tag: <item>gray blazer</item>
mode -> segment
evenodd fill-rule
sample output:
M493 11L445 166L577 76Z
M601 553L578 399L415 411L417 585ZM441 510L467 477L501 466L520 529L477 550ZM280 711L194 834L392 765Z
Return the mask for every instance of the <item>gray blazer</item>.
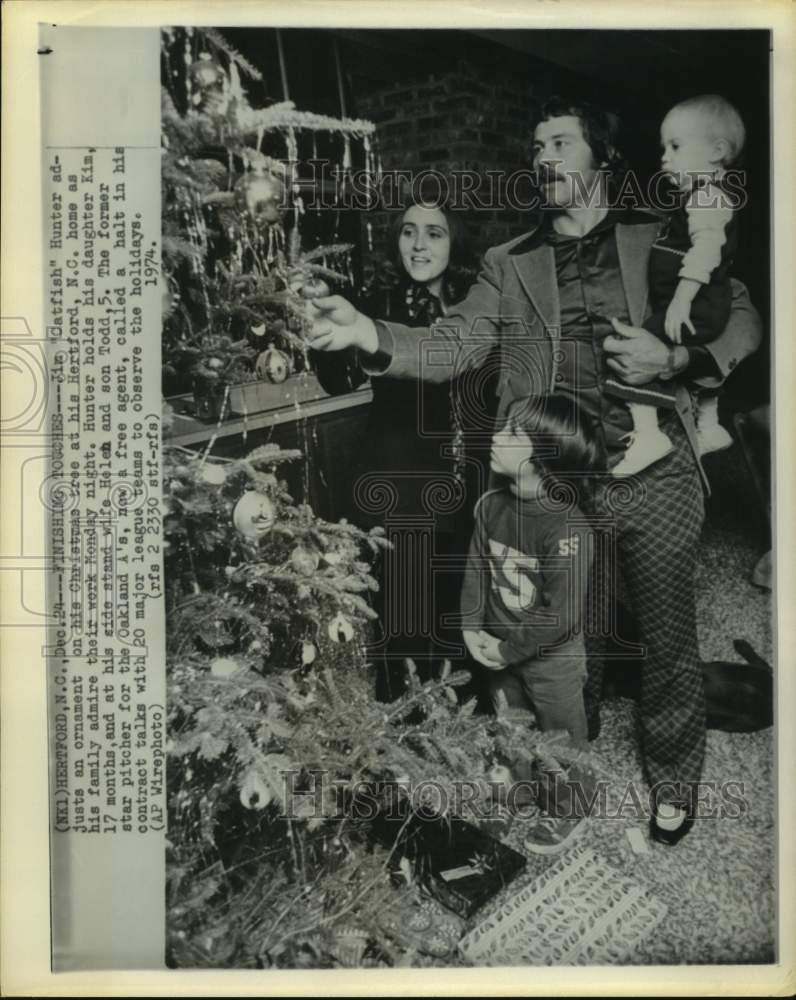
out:
M487 251L478 278L465 299L432 328L414 328L381 321L377 322L380 350L391 358L386 368L368 364L369 359L362 356L363 369L374 375L444 382L468 368L483 366L498 347L500 354L498 419L513 400L554 391L560 353L555 349L560 336L560 309L553 248L544 242L537 245L532 233ZM615 226L620 269L632 325L640 326L649 313L647 275L650 250L658 230L658 222ZM719 385L739 362L756 350L762 339L761 321L742 284L734 279L731 317L722 335L707 346L722 376L700 380L706 386ZM691 397L683 382L676 383L676 408L706 486L707 484L699 459Z

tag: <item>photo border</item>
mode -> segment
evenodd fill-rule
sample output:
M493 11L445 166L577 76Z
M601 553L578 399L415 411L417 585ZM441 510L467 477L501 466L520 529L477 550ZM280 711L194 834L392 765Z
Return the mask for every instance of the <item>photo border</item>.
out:
M549 992L583 995L790 995L794 990L794 873L796 811L790 776L796 748L790 714L796 707L794 620L796 560L775 559L776 603L778 767L779 962L775 965L530 969L450 969L274 971L186 971L50 973L50 953L46 677L35 669L45 639L37 628L0 628L2 732L2 813L0 914L2 991L6 996L377 995L542 995ZM327 0L294 0L289 4L269 2L91 2L14 0L3 5L3 154L2 317L24 317L33 332L42 329L42 289L39 269L41 198L37 48L38 22L84 25L206 24L216 26L364 27L639 28L772 28L773 33L772 84L772 302L780 333L772 351L776 501L773 552L796 552L793 523L796 465L792 460L796 355L792 342L795 211L792 186L794 139L794 33L796 10L787 0L751 4L740 0L697 0L666 3L665 17L640 3L538 2L494 3L487 7L439 0L432 5L420 0L332 3ZM20 549L12 524L1 518L2 552ZM43 551L44 525L25 537L23 551ZM33 595L44 598L44 574L37 583L28 579ZM0 596L4 607L13 596L8 590Z

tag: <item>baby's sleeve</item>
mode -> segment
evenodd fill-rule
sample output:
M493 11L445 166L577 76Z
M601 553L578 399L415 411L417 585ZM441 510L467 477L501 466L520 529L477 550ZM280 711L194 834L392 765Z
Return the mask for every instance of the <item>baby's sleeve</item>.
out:
M712 273L721 262L721 251L726 239L726 228L732 218L733 210L727 204L722 190L710 184L707 188L698 188L693 192L686 205L686 209L691 247L684 257L679 274L679 278L688 278L704 284L709 283Z

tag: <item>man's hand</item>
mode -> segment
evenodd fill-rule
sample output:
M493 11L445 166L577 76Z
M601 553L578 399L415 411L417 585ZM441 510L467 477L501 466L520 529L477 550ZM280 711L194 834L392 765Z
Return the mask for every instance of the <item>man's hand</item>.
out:
M463 639L472 658L482 665L491 670L503 670L506 665L499 651L499 640L483 631L463 630Z
M603 342L604 350L611 355L607 360L607 364L620 375L623 382L629 385L642 385L661 375L669 377L677 371L684 369L688 363L688 353L686 347L678 346L676 350L676 364L673 372L669 362L669 348L653 334L641 328L630 326L612 317L611 321L617 336L609 335Z
M350 347L354 347L368 354L374 354L378 348L378 337L375 325L371 319L356 310L352 304L342 297L334 295L310 300L308 309L314 317L313 324L308 337L309 346L315 350L326 351L338 351Z

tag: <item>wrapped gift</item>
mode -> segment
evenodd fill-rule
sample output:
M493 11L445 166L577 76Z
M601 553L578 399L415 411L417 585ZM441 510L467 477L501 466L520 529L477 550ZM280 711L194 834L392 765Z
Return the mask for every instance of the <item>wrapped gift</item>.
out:
M468 917L512 880L526 866L526 858L487 833L462 819L421 810L409 816L409 803L405 800L403 820L400 815L388 817L382 816L374 825L374 831L391 847L394 843L393 862L398 867L404 858L410 862L414 875L438 901L462 917Z

